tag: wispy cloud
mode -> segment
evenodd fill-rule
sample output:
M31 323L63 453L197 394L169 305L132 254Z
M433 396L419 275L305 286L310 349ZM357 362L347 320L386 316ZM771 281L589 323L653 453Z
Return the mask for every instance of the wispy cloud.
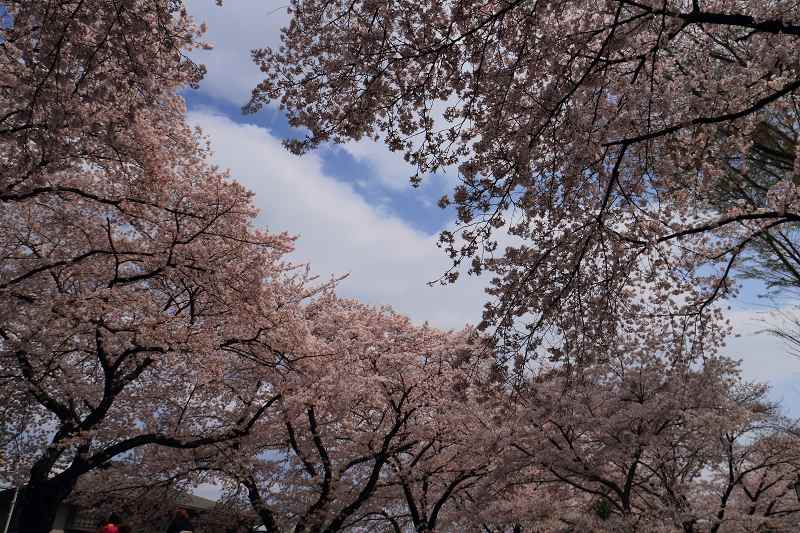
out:
M479 321L484 298L483 288L486 280L467 277L454 286L427 286L426 282L438 278L450 263L435 243L436 237L416 230L404 220L388 214L380 207L369 202L350 185L326 175L318 152L298 158L287 152L268 130L254 125L237 123L226 117L206 110L190 112L189 120L203 129L211 138L217 164L230 169L234 177L256 193L256 203L263 210L259 221L274 231L288 231L299 235L294 261L310 262L314 272L324 277L349 273L349 277L340 286L342 294L354 296L373 304L388 304L418 321L426 320L439 327L456 328Z

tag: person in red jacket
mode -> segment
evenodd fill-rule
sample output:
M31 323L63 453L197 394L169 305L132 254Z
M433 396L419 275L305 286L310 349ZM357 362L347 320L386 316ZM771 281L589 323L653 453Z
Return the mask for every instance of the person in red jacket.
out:
M116 513L112 513L107 520L103 522L98 530L98 533L119 533L118 524L122 523L120 517Z

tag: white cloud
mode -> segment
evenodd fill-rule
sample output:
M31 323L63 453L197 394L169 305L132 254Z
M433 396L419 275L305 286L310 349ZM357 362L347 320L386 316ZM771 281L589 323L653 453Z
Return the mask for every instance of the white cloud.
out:
M193 59L207 66L208 72L201 85L201 91L214 98L240 106L248 101L251 91L263 77L250 56L251 49L280 46L280 28L287 25L289 20L285 5L268 3L261 0L227 0L222 8L215 5L215 0L187 0L189 11L196 20L207 22L208 28L206 39L215 45L212 51L197 50L191 54ZM345 144L340 147L369 168L372 179L377 181L381 186L394 190L409 188L409 177L414 174L416 168L405 161L401 152L393 152L381 141L363 139ZM439 125L445 104L441 103L436 108L434 113ZM455 168L447 169L448 181L454 183L457 175ZM428 184L433 180L428 176L424 183Z
M417 231L399 218L388 215L377 206L371 205L349 185L323 174L320 156L316 153L297 158L286 151L277 139L265 129L254 125L238 124L226 117L206 111L189 112L190 122L201 127L211 138L217 164L230 169L234 177L256 193L256 203L263 210L259 220L273 231L286 231L300 235L293 260L311 263L313 271L324 277L346 273L351 275L341 283L339 292L372 304L388 304L418 321L427 320L438 327L461 328L466 322L478 322L485 297L483 290L484 279L466 278L453 286L426 286L426 282L437 278L449 265L448 259L435 245L436 237Z
M201 85L201 90L213 97L233 103L240 106L247 102L251 91L262 77L258 67L251 59L250 50L257 48L280 46L280 28L287 25L289 18L286 11L287 4L265 2L261 0L227 0L222 8L215 5L215 0L187 0L189 11L196 20L208 22L208 34L204 37L215 45L211 52L199 50L192 53L192 58L208 67L208 72Z
M416 171L414 166L405 161L402 152L391 152L382 140L376 141L362 137L362 140L350 142L341 146L346 151L356 160L365 164L369 167L372 177L379 180L382 185L390 189L399 190L410 188L409 179ZM430 182L429 177L425 183Z
M769 383L772 389L772 397L780 402L786 412L795 416L800 416L800 359L790 354L789 347L780 339L763 331L767 328L776 326L778 318L760 309L733 310L728 314L735 331L740 336L730 338L723 353L735 359L741 359L743 376L750 380Z
M740 336L730 338L725 349L726 354L736 359L741 359L743 373L750 379L761 381L774 381L793 376L800 377L800 360L790 354L787 346L782 340L764 331L768 327L776 325L769 313L762 310L752 309L730 311L728 315L734 328L734 333Z

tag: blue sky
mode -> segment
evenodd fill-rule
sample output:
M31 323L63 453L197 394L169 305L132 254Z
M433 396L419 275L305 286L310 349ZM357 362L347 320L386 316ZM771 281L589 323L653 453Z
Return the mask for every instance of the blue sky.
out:
M452 183L446 176L428 177L421 189L413 189L407 181L414 169L404 162L399 154L393 154L379 144L365 143L360 146L343 147L336 145L325 146L320 152L323 173L356 189L363 197L400 217L417 230L434 235L451 220L454 215L448 210L442 210L436 204L437 199L450 190ZM190 110L222 115L236 123L254 125L265 129L278 138L302 137L302 133L290 127L284 115L274 108L268 107L256 114L246 115L241 112L241 103L214 96L202 87L199 91L187 90L184 94ZM372 157L371 150L378 152L379 160ZM383 163L390 165L388 170Z
M374 304L389 304L420 322L426 320L439 327L454 328L479 321L483 296L484 279L465 278L453 287L427 286L426 282L437 278L450 264L436 244L437 232L451 224L454 213L440 210L434 202L454 185L455 175L427 178L420 189L413 189L407 182L413 170L398 154L389 152L383 144L369 141L319 149L300 158L290 154L280 146L280 140L293 134L282 114L272 107L253 115L240 114L250 90L260 79L258 68L250 62L249 49L279 44L279 29L287 20L284 6L260 0L227 0L223 9L215 6L214 0L188 0L190 12L209 26L208 39L216 45L213 51L197 51L192 57L208 66L208 74L199 90L186 92L190 121L209 135L218 165L231 169L231 175L256 192L256 202L262 211L259 221L270 229L300 235L292 260L310 263L313 271L325 279L332 275L351 274L341 284L339 293ZM769 306L758 296L759 286L746 285L730 316L739 336L731 339L725 353L742 360L745 377L771 383L775 400L782 400L787 411L800 416L800 360L787 355L781 341L757 332L764 328Z

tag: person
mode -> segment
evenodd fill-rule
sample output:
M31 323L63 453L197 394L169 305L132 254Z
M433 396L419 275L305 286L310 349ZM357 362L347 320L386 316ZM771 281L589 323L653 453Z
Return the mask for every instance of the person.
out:
M194 528L189 519L188 512L182 508L177 508L173 519L168 528L166 533L172 533L193 532Z
M121 518L116 513L112 513L106 520L101 523L98 533L120 533L118 525L121 523Z
M96 533L119 533L118 530L114 524L110 524L107 519L105 519L100 521L97 528Z

